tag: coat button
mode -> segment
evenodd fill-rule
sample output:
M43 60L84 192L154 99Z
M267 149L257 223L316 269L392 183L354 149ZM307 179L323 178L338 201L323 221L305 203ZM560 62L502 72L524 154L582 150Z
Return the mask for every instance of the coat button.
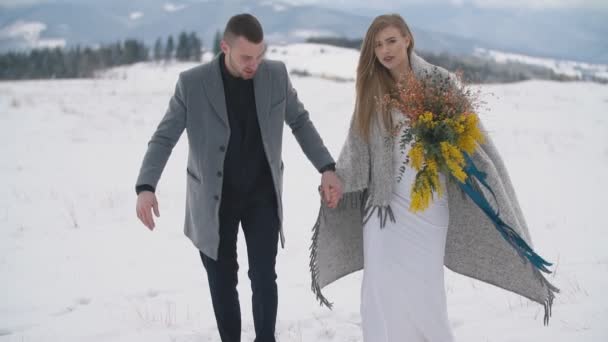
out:
M221 147L219 148L221 152L225 152L226 150L225 146L221 145L223 146L219 146Z
M223 172L219 171L217 172L217 176L221 178L222 177L222 173Z
M217 195L215 195L214 198L217 202L219 200L219 196Z

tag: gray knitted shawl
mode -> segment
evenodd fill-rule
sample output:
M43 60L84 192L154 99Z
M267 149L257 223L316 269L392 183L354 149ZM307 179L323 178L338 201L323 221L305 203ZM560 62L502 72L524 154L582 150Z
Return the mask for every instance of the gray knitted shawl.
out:
M321 289L340 278L363 268L363 224L372 215L378 215L383 227L387 219L394 220L390 205L394 181L393 150L394 138L384 130L377 119L372 125L369 143L363 141L351 126L337 162L337 173L343 184L344 194L337 208L331 209L322 204L313 232L310 261L310 269L312 277L312 289L320 303L331 308L331 303L323 296ZM521 295L544 306L544 323L548 324L555 292L560 292L532 264L518 254L500 234L489 219L464 193L453 179L448 178L447 189L449 208L449 222L445 252L444 265L453 271L488 283ZM500 210L501 216L532 247L529 231L505 166L487 132L481 127L486 142L478 147L472 158L476 166L487 174L486 180L496 195L497 203L493 204ZM438 71L446 75L447 71L429 64L413 52L410 59L414 73L420 78L425 71ZM491 197L482 186L478 188L490 199Z

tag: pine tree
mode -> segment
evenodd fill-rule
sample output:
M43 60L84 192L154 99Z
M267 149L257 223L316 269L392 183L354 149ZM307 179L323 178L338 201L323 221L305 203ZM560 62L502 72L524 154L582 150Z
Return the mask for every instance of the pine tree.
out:
M148 61L150 58L150 53L149 49L145 44L144 42L139 41L137 42L138 46L138 61L143 62Z
M202 57L202 40L197 36L195 32L191 32L189 36L188 37L190 44L189 42L190 52L190 58L191 60L196 62L200 62Z
M221 51L221 45L220 45L222 38L220 31L218 30L215 35L214 39L213 50L214 55L216 55L220 53Z
M165 53L164 58L166 61L170 61L172 59L174 51L174 44L173 37L169 35L165 49Z
M178 61L186 61L190 59L190 49L188 36L185 32L181 32L178 39L178 42L175 56Z
M66 68L65 77L70 78L75 78L77 75L77 64L75 55L77 50L73 47L64 54L64 60L63 62Z
M50 76L54 78L63 78L65 74L65 66L63 62L64 60L63 54L63 50L57 47L52 50L51 55L51 59L50 57L51 63Z
M91 77L94 69L94 64L91 47L85 47L80 55L79 64L79 77Z
M153 57L156 62L158 62L163 59L163 48L161 38L159 37L156 41L154 47L154 57Z
M139 47L136 41L134 40L126 40L124 43L124 63L127 64L132 64L138 61L139 57L139 50L138 52Z

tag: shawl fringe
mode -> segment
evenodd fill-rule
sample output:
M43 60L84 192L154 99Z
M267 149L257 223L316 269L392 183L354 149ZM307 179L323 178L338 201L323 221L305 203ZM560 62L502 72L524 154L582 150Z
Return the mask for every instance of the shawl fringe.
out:
M313 227L312 242L310 248L310 259L309 266L312 280L311 287L312 292L314 293L321 306L325 306L330 309L334 308L333 307L333 303L329 302L327 298L323 295L320 287L318 282L319 270L317 262L317 245L318 237L320 229L321 219L324 214L325 207L322 202L316 222Z
M326 210L343 210L347 208L352 209L361 209L364 224L376 213L380 222L380 228L384 228L388 219L392 222L396 222L392 208L388 205L384 206L370 204L368 191L365 189L360 191L352 192L344 194L338 205L335 209L328 208L322 199L318 216L316 222L313 226L312 231L313 233L311 238L309 267L312 279L311 286L311 290L315 295L321 306L325 306L332 310L333 304L323 294L318 281L319 271L317 262L318 258L317 250L319 234L321 224L321 220L325 217Z
M379 125L374 123L371 142L362 141L353 129L353 117L348 135L341 151L336 167L336 172L345 186L345 192L337 208L333 209L326 206L322 200L316 222L312 229L312 240L309 266L312 278L311 288L321 306L327 306L330 310L334 306L322 293L320 282L323 282L323 287L345 275L344 272L353 272L362 268L363 264L359 254L350 253L349 246L338 246L349 251L328 251L321 249L330 247L319 239L324 236L328 224L339 225L339 229L328 237L340 238L334 234L351 234L350 227L356 219L358 230L376 214L381 229L385 227L388 221L395 222L394 210L390 207L391 183L386 181L393 179L392 141L388 139ZM453 271L496 286L520 295L543 306L544 310L543 325L548 325L555 296L560 290L551 284L535 265L536 258L527 258L522 253L522 244L507 243L508 248L514 248L524 264L531 262L525 269L518 268L522 273L520 278L510 279L515 275L506 270L505 275L493 269L497 265L481 261L480 265L488 269L463 267L461 258L463 254L471 252L466 244L453 238L451 262L444 264ZM522 241L529 245L530 236L506 169L491 140L488 135L484 149L480 149L475 156L488 168L481 168L492 177L498 179L500 193L493 194L495 205L492 209L498 214L498 208L504 204L513 220L513 231L523 236ZM456 229L463 229L460 233L470 241L477 236L471 225L480 224L485 227L485 221L481 222L479 207L468 202L467 194L459 187L455 187L452 195L462 210L458 212L459 221ZM419 73L431 70L434 66L413 53L411 61L414 72ZM510 262L516 261L505 245L500 243L498 252ZM328 261L323 259L329 255L339 260L341 268L327 266ZM480 253L495 253L497 251L479 248L474 250ZM480 183L472 182L471 186L478 191L482 191ZM486 239L496 239L495 235L484 235ZM437 68L439 72L450 75L445 69ZM506 237L507 242L511 241L509 233ZM348 235L347 238L361 238Z

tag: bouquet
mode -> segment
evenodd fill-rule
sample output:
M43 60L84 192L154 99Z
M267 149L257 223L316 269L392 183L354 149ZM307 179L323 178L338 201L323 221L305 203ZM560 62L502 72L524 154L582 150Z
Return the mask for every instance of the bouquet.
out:
M417 173L411 189L411 199L410 210L414 212L426 210L436 194L441 197L444 191L439 180L439 172L451 176L463 184L467 180L465 153L473 154L477 143L483 143L483 135L478 126L479 120L475 110L479 103L478 94L463 86L455 86L449 78L436 71L431 73L427 73L419 81L413 74L399 82L395 93L387 96L383 100L383 104L395 109L404 116L404 120L395 128L395 132L400 132L404 124L406 127L399 141L402 150L411 145L404 164L409 164ZM405 165L400 168L399 180L405 170Z
M382 98L382 105L390 106L389 110L398 110L405 118L397 126L394 132L400 132L404 125L407 125L399 141L402 151L412 145L403 164L409 164L417 172L411 188L411 197L410 210L414 212L424 210L429 207L435 193L441 196L444 191L439 179L439 171L456 180L459 186L478 207L483 211L506 241L525 259L529 260L537 269L547 273L551 273L546 267L552 265L537 254L515 230L500 217L499 211L491 206L484 193L480 191L479 186L483 186L495 198L493 190L485 180L486 174L476 167L471 157L478 145L484 143L484 136L479 128L479 119L475 111L484 103L479 100L479 92L474 92L458 79L454 80L436 70L428 72L419 80L413 74L399 82L395 92ZM406 166L401 166L399 178L403 174Z

